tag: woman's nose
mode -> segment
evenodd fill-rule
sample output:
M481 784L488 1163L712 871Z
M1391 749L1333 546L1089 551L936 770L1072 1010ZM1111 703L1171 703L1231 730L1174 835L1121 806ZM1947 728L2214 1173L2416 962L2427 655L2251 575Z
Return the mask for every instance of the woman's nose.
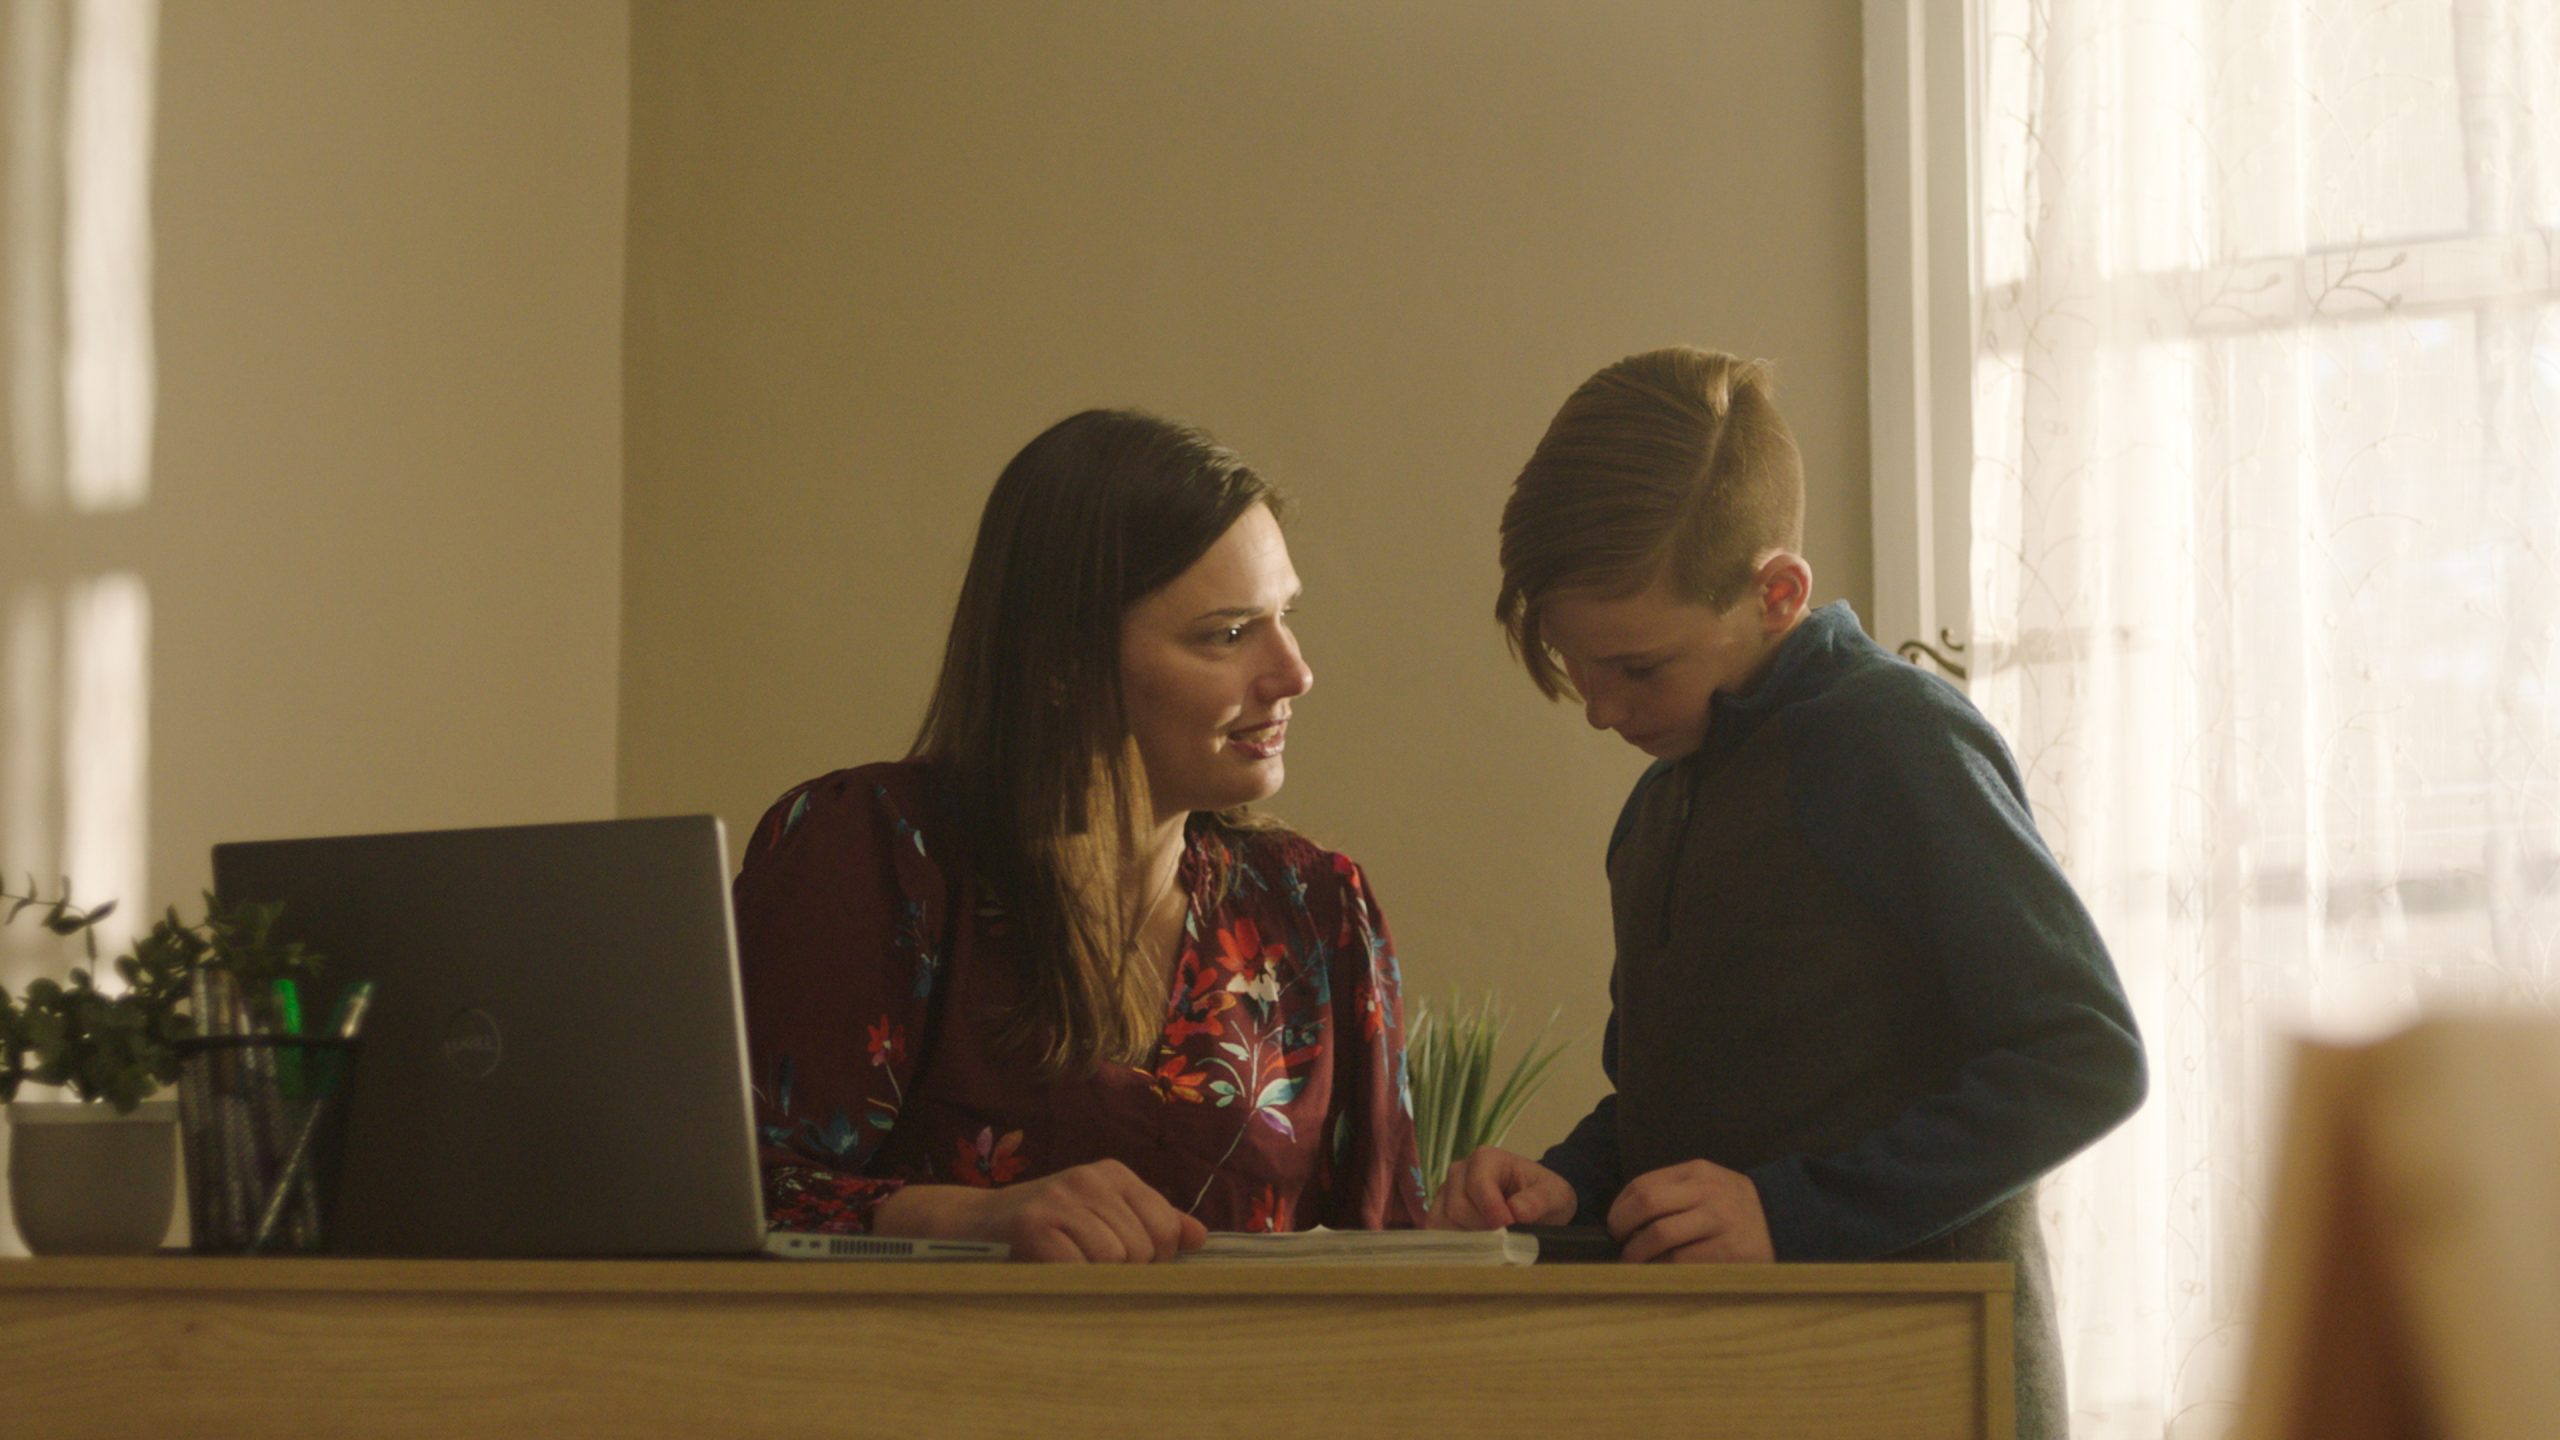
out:
M1266 704L1303 695L1312 687L1312 673L1293 634L1282 628L1277 631L1278 644L1271 664L1260 679L1261 697Z

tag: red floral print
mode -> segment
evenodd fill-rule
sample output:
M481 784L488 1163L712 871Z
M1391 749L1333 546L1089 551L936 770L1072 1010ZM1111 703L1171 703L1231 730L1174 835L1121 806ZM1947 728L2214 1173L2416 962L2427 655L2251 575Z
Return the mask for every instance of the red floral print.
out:
M1251 1211L1245 1227L1249 1232L1270 1233L1294 1229L1291 1221L1292 1200L1280 1194L1275 1187L1266 1185L1253 1198Z
M874 1067L895 1068L907 1058L906 1040L903 1027L894 1025L888 1016L884 1016L867 1028L867 1046L870 1062Z
M1020 1176L1028 1162L1018 1153L1024 1134L1018 1130L1010 1131L997 1141L991 1127L981 1129L974 1142L964 1138L959 1141L955 1177L963 1184L988 1188L1008 1183Z
M1208 1078L1205 1074L1190 1069L1190 1060L1178 1052L1167 1054L1156 1068L1151 1077L1157 1094L1164 1099L1198 1104L1203 1098L1201 1088Z

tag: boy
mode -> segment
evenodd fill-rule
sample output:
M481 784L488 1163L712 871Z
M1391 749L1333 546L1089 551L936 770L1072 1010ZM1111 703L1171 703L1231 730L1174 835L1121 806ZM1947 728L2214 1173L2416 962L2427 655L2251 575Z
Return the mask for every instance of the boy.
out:
M1500 619L1534 683L1655 758L1624 807L1608 849L1616 954L1602 1062L1615 1091L1539 1162L1488 1147L1455 1166L1433 1209L1432 1224L1606 1223L1629 1261L1982 1259L2016 1264L2020 1436L2064 1435L2067 1425L2050 1282L2033 1198L2036 1179L2131 1114L2147 1084L2135 1023L2095 927L2035 831L2015 766L1998 735L1958 691L1876 646L1844 602L1810 609L1800 459L1759 363L1678 347L1631 357L1598 373L1567 400L1517 480L1502 519Z

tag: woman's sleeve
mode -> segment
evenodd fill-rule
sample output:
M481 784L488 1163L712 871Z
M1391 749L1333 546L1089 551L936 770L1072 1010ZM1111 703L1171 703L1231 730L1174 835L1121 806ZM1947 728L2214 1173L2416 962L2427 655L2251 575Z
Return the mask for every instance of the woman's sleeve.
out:
M1315 1219L1331 1228L1412 1228L1422 1223L1419 1159L1406 1070L1399 973L1389 929L1360 867L1343 856L1329 856L1334 874L1321 878L1337 891L1340 911L1332 939L1335 1089L1325 1135L1332 1184Z
M768 1225L774 1228L842 1233L868 1231L874 1209L911 1178L880 1173L878 1152L896 1126L929 1034L946 908L941 875L925 852L925 842L882 787L853 771L812 782L781 797L756 827L733 896Z

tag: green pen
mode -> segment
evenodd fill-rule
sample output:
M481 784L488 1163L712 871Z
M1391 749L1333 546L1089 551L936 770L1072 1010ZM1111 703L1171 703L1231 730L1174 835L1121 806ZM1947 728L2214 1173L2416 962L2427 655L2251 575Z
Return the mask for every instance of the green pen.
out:
M305 1093L303 1058L300 1047L291 1043L275 1047L279 1092L285 1099L301 1099ZM300 1036L302 1029L302 1014L297 984L291 978L277 978L272 983L280 1034L286 1037Z

